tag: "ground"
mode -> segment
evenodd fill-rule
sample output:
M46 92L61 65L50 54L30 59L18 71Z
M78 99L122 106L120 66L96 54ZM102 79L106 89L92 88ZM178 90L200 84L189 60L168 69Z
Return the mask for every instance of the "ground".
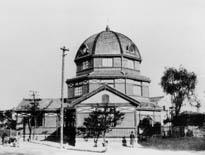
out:
M199 152L194 151L190 152L186 151L163 151L152 149L148 149L143 147L139 145L137 145L133 148L129 147L123 147L119 144L112 144L108 145L108 148L106 152L104 153L88 152L73 150L66 150L64 149L62 150L56 147L52 146L48 146L44 144L40 144L28 142L22 142L20 147L19 148L7 146L4 146L0 145L0 155L69 155L67 154L74 155L92 155L96 154L109 155L116 155L114 154L121 155L127 155L125 154L134 155L147 155L145 154L153 155L157 154L158 155L164 155L165 152L166 154L167 155L185 155L183 154L190 155L200 155L205 154L205 151L197 151ZM82 148L85 146L81 147Z

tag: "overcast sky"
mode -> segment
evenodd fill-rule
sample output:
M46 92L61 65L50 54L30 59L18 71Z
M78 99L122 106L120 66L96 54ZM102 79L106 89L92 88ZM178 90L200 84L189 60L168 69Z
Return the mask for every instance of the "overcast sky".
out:
M205 89L205 71L204 67L205 49L205 1L201 0L117 0L0 0L0 70L1 74L0 79L0 97L1 95L0 109L11 108L15 106L24 98L29 97L29 90L37 90L40 98L60 98L61 72L61 54L60 47L65 46L71 49L65 59L65 77L70 78L75 76L75 65L73 61L78 48L85 39L94 34L103 31L108 24L113 31L122 33L132 39L139 48L143 60L141 67L142 74L151 78L150 93L151 96L159 96L164 95L159 83L165 67L178 67L182 65L190 71L194 71L198 77L197 93L201 99L205 98L203 92ZM65 86L65 93L68 91Z

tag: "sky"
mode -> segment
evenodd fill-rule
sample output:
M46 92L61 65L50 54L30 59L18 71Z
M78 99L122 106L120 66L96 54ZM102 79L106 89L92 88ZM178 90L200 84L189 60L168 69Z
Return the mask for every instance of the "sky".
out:
M0 70L1 74L0 79L0 94L1 100L0 105L0 109L8 109L17 106L22 99L31 97L31 90L37 91L38 97L45 98L60 98L61 76L61 53L60 48L64 46L70 49L65 58L65 79L75 77L76 68L73 60L78 49L82 42L90 36L104 30L107 24L111 30L124 34L133 40L137 46L142 57L141 74L147 76L151 79L150 90L150 96L158 96L165 95L160 86L160 79L166 67L172 67L179 68L180 65L197 74L198 82L196 92L201 101L205 104L205 71L204 67L205 49L205 22L204 18L205 14L205 1L201 0L102 0L0 0ZM65 86L65 96L67 91Z

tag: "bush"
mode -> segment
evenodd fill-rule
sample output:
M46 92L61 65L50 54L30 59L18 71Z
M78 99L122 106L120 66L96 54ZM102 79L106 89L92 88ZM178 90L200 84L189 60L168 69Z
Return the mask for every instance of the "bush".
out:
M175 116L172 121L173 125L176 126L203 126L203 122L205 121L205 114L199 113L184 112L182 113L178 116Z
M164 150L194 150L196 151L205 150L205 138L193 137L189 137L171 138L166 138L152 137L146 141L140 142L141 145L148 147Z
M153 134L161 134L161 123L160 122L156 122L153 127L152 130Z

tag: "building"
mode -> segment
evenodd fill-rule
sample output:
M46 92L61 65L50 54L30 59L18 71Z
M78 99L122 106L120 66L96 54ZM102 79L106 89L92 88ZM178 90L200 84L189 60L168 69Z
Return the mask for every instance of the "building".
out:
M42 139L44 139L50 137L58 137L59 135L60 121L60 107L61 103L60 99L50 99L45 98L41 99L23 99L18 105L15 109L16 114L17 126L16 125L17 131L21 132L24 138L28 138L31 129L31 138ZM36 121L36 123L34 119L35 118L30 115L35 115Z
M76 110L76 127L80 127L83 123L85 117L87 117L90 111L94 110L96 104L103 104L105 97L111 106L116 106L121 111L125 113L125 117L122 123L112 130L112 132L106 135L112 137L126 136L130 135L130 131L135 131L136 134L139 121L145 117L151 117L152 123L161 121L161 113L160 115L161 108L154 101L153 103L149 96L149 89L150 79L147 77L140 74L140 66L142 59L138 48L132 40L123 34L117 32L111 31L107 25L106 30L91 36L83 42L78 50L74 61L77 67L76 73L76 77L69 79L66 81L68 89L68 99L70 103L70 106Z
M76 128L82 125L85 117L93 110L94 110L96 105L102 105L106 102L108 102L110 106L114 106L121 111L125 113L125 117L121 124L105 136L110 137L116 137L129 136L131 130L137 133L137 128L140 120L148 116L152 122L152 123L161 122L161 108L157 105L157 101L149 97L149 85L151 81L148 77L141 75L140 66L142 62L142 58L138 49L134 42L126 36L120 33L112 31L107 25L106 30L91 36L84 41L80 46L78 50L74 61L77 67L75 78L67 79L66 81L68 92L65 105L65 109L68 111L72 110L75 122L73 124ZM44 122L38 127L42 134L50 128L46 122L50 113L56 113L56 118L59 111L59 106L55 106L56 110L51 111L47 105L47 111L44 107L45 114L40 118L44 118ZM27 104L23 101L18 107L20 113L24 112L20 105ZM59 127L58 122L52 121L57 123L54 125L57 131ZM40 104L43 104L44 100L42 99ZM69 114L65 112L65 116ZM67 121L65 124L69 124ZM47 133L51 133L49 130Z

